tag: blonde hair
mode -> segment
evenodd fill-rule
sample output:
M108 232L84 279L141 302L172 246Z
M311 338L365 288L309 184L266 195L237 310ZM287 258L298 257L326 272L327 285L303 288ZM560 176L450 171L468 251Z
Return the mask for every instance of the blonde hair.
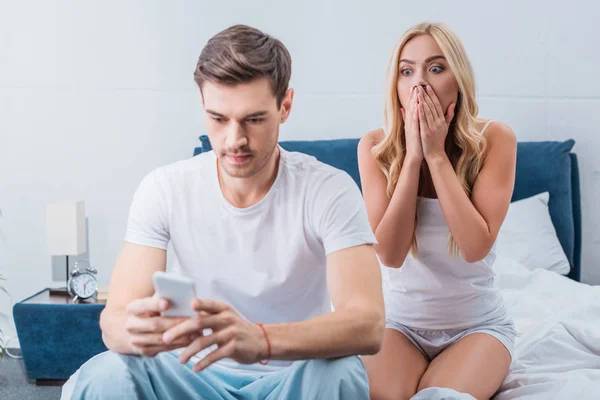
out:
M395 46L387 71L387 85L385 95L384 126L385 138L371 150L387 180L386 194L391 197L395 189L406 154L406 144L403 118L401 112L401 106L397 91L397 86L399 75L399 60L402 49L409 40L421 35L430 35L438 44L449 65L458 83L458 98L455 109L455 115L449 129L447 143L451 143L449 158L465 193L470 197L474 183L483 165L486 143L485 139L476 128L478 109L475 98L475 82L472 68L460 39L445 25L437 23L421 23L407 30ZM455 256L459 249L451 235L449 241L449 252ZM418 248L415 235L413 233L412 253L416 255Z

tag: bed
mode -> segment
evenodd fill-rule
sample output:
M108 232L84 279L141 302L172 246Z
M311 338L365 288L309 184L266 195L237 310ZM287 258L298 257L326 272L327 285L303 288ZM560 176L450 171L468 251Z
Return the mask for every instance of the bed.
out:
M498 275L498 283L506 302L509 313L515 320L517 335L513 361L509 373L495 397L498 400L523 399L585 399L600 398L600 286L590 286L579 282L581 278L581 204L577 155L571 152L575 142L569 140L562 142L519 142L517 152L517 173L511 208L543 193L547 194L546 214L551 228L549 235L553 237L566 264L563 275L549 270L544 264L546 258L533 259L529 253L524 260L516 259L499 245L498 256L495 267ZM340 139L313 141L284 141L279 144L288 151L298 151L313 155L320 160L348 172L360 187L356 148L359 139ZM195 154L211 149L207 136L201 136L201 147L196 149ZM527 220L520 220L519 225L530 226ZM533 245L530 254L540 250Z
M550 193L550 216L558 237L571 266L571 270L566 277L543 268L532 269L504 254L500 254L495 266L498 273L498 283L506 302L509 313L515 321L517 336L511 368L496 396L495 400L526 399L600 399L600 286L590 286L579 282L581 275L581 212L578 165L576 155L570 152L574 141L520 144L517 167L517 178L513 200L519 200L546 191Z

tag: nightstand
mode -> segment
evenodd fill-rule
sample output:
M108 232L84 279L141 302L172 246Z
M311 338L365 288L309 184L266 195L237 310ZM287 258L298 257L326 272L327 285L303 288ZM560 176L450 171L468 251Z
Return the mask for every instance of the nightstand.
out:
M48 383L47 380L58 380L58 384L67 379L84 363L92 357L107 350L103 342L99 324L99 318L105 304L104 299L93 303L72 304L69 296L57 294L50 294L50 289L45 289L14 305L13 314L23 357L26 372L29 379L36 380L37 384Z

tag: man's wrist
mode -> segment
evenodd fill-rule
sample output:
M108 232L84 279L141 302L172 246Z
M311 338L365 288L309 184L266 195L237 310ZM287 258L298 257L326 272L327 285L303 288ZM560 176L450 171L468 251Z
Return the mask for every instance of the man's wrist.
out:
M258 353L259 362L266 364L272 357L272 350L270 341L269 334L267 327L262 324L256 324L259 329L259 341L260 345L258 347L259 350Z

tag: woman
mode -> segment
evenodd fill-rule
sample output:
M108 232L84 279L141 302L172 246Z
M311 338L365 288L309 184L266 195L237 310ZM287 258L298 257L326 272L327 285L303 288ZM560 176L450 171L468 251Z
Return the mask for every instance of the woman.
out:
M442 24L419 24L406 32L396 46L389 66L385 110L385 128L370 132L361 139L359 146L359 170L370 222L378 241L376 250L388 276L384 287L387 321L382 349L377 355L363 358L370 381L372 399L406 399L427 387L444 387L467 393L479 399L489 398L497 391L509 369L515 333L512 321L508 316L500 292L495 288L493 266L495 258L494 243L509 206L514 184L516 160L516 137L508 125L479 118L475 98L475 87L472 69L460 40Z

